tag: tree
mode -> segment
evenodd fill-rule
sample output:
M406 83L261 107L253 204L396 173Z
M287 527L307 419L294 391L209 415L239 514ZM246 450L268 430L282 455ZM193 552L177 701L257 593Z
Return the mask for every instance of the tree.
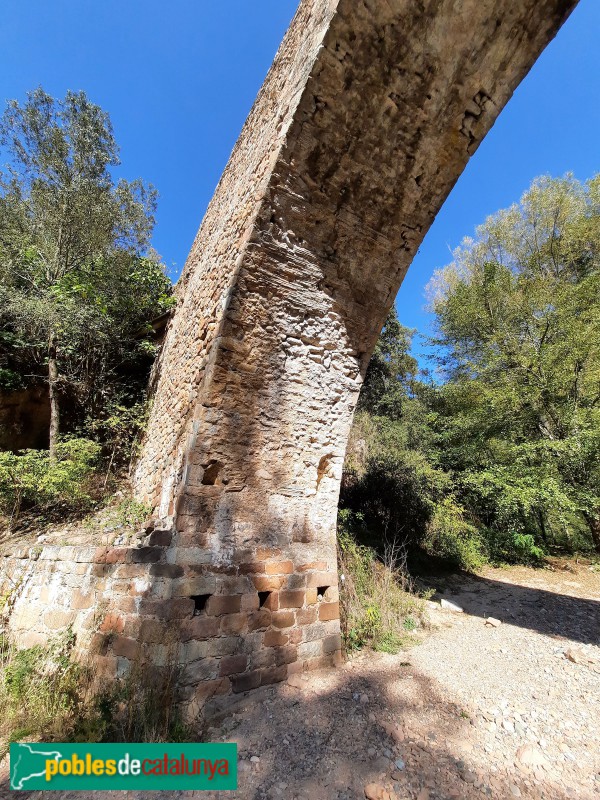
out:
M63 100L55 100L40 88L28 94L25 104L11 101L0 121L0 142L9 161L0 176L0 343L27 354L25 360L34 368L44 369L49 389L51 416L49 444L51 457L55 456L61 426L61 398L70 390L85 413L93 413L105 399L108 384L143 353L144 343L135 332L170 305L170 284L157 257L149 251L157 193L140 180L115 182L111 171L119 164L118 149L108 115L81 92L68 92Z
M552 531L574 531L581 520L586 523L596 548L600 551L600 203L600 176L582 184L569 175L562 179L539 178L519 202L489 218L455 253L453 263L435 275L430 287L439 330L438 343L447 384L440 389L436 402L444 422L441 426L445 469L453 470L470 505L487 526L548 541Z

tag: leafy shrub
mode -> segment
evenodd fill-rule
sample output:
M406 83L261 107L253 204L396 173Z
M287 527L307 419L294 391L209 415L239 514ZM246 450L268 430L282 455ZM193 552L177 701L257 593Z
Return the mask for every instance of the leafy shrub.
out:
M148 683L143 664L138 663L127 678L116 681L109 688L98 692L92 670L72 659L75 637L70 630L51 640L47 645L18 650L0 635L0 759L10 743L26 737L48 741L99 742L106 741L180 741L192 741L191 733L181 722L176 709L174 671L168 672L164 682Z
M0 648L0 701L3 711L0 727L0 737L8 743L27 736L59 741L68 738L74 726L74 721L81 712L84 704L82 690L83 668L70 658L75 639L71 631L57 637L45 647L38 646L18 651L4 639Z
M461 506L452 497L448 497L436 505L434 513L428 526L426 536L423 543L425 548L429 553L445 560L457 567L467 570L475 570L482 566L486 559L479 532L477 528L466 520Z
M91 440L71 438L58 443L56 459L51 459L48 451L34 450L24 450L17 454L9 452L0 452L0 511L10 517L12 524L16 521L23 505L41 510L45 510L60 503L69 506L84 506L90 503L89 487L88 483L100 451L100 446Z
M347 650L355 650L367 646L380 651L394 653L412 641L408 633L417 627L417 620L422 612L422 601L414 595L410 594L408 577L401 565L400 551L392 545L386 548L385 564L379 559L375 550L358 543L350 531L353 524L360 521L360 515L353 514L348 509L339 512L338 537L338 557L341 580L341 618L344 643Z

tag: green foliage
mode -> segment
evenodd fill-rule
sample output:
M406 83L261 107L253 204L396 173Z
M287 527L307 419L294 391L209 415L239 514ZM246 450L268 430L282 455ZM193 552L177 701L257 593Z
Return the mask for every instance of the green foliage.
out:
M400 553L392 546L386 550L386 564L380 560L375 550L358 543L352 529L363 523L362 519L348 510L342 510L339 515L338 526L338 557L341 580L341 619L345 648L350 651L369 646L378 651L394 653L413 642L409 634L418 626L417 620L422 612L422 601L410 593L408 579L399 558Z
M157 193L140 180L115 182L112 172L119 164L117 147L108 115L81 93L68 92L63 100L55 100L40 88L29 94L24 104L11 100L0 122L0 153L8 163L0 177L0 370L0 386L10 380L12 389L17 374L21 382L47 380L53 390L52 416L61 429L73 432L91 418L110 420L116 406L129 407L139 402L155 352L151 320L167 311L173 304L171 285L158 258L150 248Z
M0 701L3 711L0 721L0 741L8 744L26 737L43 741L92 742L113 741L156 742L160 741L181 742L191 740L191 733L182 723L175 709L174 682L173 678L148 686L144 678L143 665L137 664L129 677L113 683L110 688L99 691L92 671L73 659L74 635L70 630L49 641L47 645L18 650L4 638L0 637ZM0 747L0 758L5 754Z
M391 535L462 568L475 570L488 560L538 564L553 547L580 549L600 548L600 176L581 184L569 176L563 179L538 178L519 203L491 217L456 251L453 263L435 275L430 290L438 327L438 384L426 383L409 353L412 332L402 327L393 312L388 318L368 370L348 448L340 505L362 515L373 544Z
M71 631L53 639L46 647L38 646L18 651L4 640L0 649L0 700L3 710L0 733L3 739L9 743L28 736L45 740L64 741L73 729L75 719L85 705L81 690L83 670L79 664L71 659L75 639Z
M600 548L600 203L600 177L581 184L569 176L560 180L538 179L518 204L489 218L478 230L476 240L466 240L456 252L454 262L436 275L431 287L433 307L437 316L446 381L434 398L440 444L440 465L453 473L472 514L487 531L491 550L522 561L541 558L544 547L565 538L579 538L583 524L588 527L588 543Z
M50 458L48 451L26 450L16 454L9 452L0 452L0 511L10 517L14 524L23 505L40 510L44 510L60 504L70 507L85 508L90 502L88 482L91 476L100 451L99 445L91 440L71 438L60 442L57 447L56 458Z

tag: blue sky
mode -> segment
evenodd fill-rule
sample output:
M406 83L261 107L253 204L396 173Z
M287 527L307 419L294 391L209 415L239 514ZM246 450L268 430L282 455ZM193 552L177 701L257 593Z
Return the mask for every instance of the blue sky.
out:
M218 0L175 0L167 4L164 0L2 0L2 25L0 29L0 100L25 97L25 92L39 85L58 98L68 89L81 90L111 114L123 163L121 174L128 178L141 177L157 186L160 196L154 244L174 276L178 275L223 168L297 4L297 0ZM596 0L583 0L520 87L471 161L436 220L413 263L396 302L402 322L425 331L430 320L424 309L423 289L434 270L449 262L451 250L491 213L517 200L535 176L546 173L559 176L570 170L583 179L600 170L598 141L600 129L600 3Z

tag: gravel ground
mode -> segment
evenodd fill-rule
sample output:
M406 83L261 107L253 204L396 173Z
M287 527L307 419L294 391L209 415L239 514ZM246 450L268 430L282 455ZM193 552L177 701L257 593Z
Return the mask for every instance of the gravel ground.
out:
M337 670L293 678L286 684L269 688L257 699L243 701L225 721L207 732L210 740L238 741L240 758L239 792L168 792L169 800L188 798L258 800L418 800L531 798L553 800L600 798L600 576L585 566L567 566L567 570L488 570L480 577L432 578L428 583L438 589L437 599L445 598L464 608L464 614L441 609L438 603L430 603L432 631L422 632L422 644L400 655L363 654ZM166 793L95 793L94 800L146 800ZM76 800L81 794L38 793L21 793L33 800ZM501 624L486 622L490 616Z

